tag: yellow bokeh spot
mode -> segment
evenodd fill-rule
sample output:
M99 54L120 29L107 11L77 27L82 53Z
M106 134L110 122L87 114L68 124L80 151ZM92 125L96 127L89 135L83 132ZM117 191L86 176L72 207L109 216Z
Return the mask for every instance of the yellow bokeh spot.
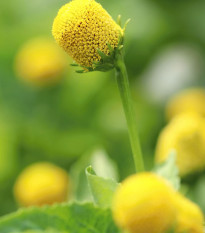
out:
M176 212L173 197L175 192L169 184L162 178L158 176L153 173L144 172L128 177L121 185L117 190L114 196L113 201L113 206L112 208L114 220L115 220L118 226L132 233L163 233L165 232L174 226L176 218Z
M183 232L190 233L203 233L203 225L204 219L203 214L199 207L194 203L189 200L178 193L176 193L175 202L176 202L177 216L177 221L176 228L175 232L178 233L185 233Z
M181 92L172 98L171 99L168 103L166 109L166 116L169 121L171 119L175 116L181 113L197 113L201 115L201 116L205 116L205 89L200 88L197 88L193 89L188 89Z
M188 113L184 113L175 117L162 131L159 136L156 149L156 162L158 163L162 162L166 160L171 150L174 149L177 154L177 158L176 163L179 169L180 175L183 176L194 172L199 171L205 168L205 119L199 115L195 114Z
M99 49L106 54L110 53L107 46L107 41L113 48L117 47L120 34L122 32L121 28L117 25L108 13L103 9L101 5L93 0L73 0L67 4L62 7L59 11L57 16L54 21L52 31L54 37L58 44L79 64L83 66L91 67L94 61L99 61L100 57L97 51Z
M37 38L30 41L23 45L23 47L19 51L16 57L15 64L15 68L17 75L25 81L32 84L40 86L56 83L58 81L62 78L62 74L65 69L67 61L65 55L52 40L45 38Z
M40 206L46 204L51 204L57 202L62 202L67 200L70 187L69 183L69 179L67 173L61 168L49 163L43 162L41 163L37 163L30 166L25 169L18 177L14 186L14 195L18 203L23 206L29 206L36 205Z

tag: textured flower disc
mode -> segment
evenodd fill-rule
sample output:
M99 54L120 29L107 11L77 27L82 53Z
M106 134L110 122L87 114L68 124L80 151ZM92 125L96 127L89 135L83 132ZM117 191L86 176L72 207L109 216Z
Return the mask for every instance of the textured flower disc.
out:
M109 50L106 43L109 43L113 48L117 47L119 38L121 31L120 26L116 24L109 14L103 9L101 5L97 3L93 0L73 0L67 4L62 7L59 11L57 16L54 21L52 31L54 37L58 44L79 64L83 66L91 67L94 61L99 61L100 57L97 51L99 49L108 56Z

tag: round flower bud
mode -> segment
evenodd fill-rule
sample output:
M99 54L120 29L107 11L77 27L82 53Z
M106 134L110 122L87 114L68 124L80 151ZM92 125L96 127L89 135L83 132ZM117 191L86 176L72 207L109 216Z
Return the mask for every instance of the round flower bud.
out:
M172 119L175 116L181 113L189 112L193 113L197 113L203 116L205 116L205 90L200 88L195 88L197 89L191 89L183 91L182 92L178 94L169 101L166 108L166 115L168 120Z
M131 233L163 233L170 229L174 226L176 218L176 212L173 199L175 192L169 184L162 178L153 173L144 172L139 174L133 175L127 178L121 185L117 190L114 196L112 210L114 219L118 226L123 229L127 230Z
M69 181L67 173L62 169L52 164L45 162L37 163L30 166L25 169L18 177L14 186L14 195L18 203L23 206L30 206L35 205L40 206L46 204L53 204L53 203L66 201L68 197Z
M39 86L49 85L58 82L62 78L62 74L65 69L67 63L65 54L61 50L52 40L45 38L37 38L25 43L16 56L15 65L16 72L18 76L28 83Z
M177 213L177 219L175 232L178 233L185 233L183 232L190 233L203 233L203 225L204 219L203 214L199 207L194 203L189 200L178 193L176 193L176 198L175 198Z
M118 46L118 42L121 30L120 26L116 24L109 14L103 9L101 5L93 0L73 0L62 7L59 11L57 16L54 21L52 31L54 37L58 44L79 64L87 67L91 67L94 61L99 61L101 58L96 50L98 49L107 55L109 54L109 50L107 46L107 42L113 48Z
M180 175L182 176L199 171L205 168L205 122L204 118L196 114L182 114L175 117L162 131L159 136L156 148L156 162L158 163L162 162L166 160L171 150L175 149L177 156L176 163L178 167Z

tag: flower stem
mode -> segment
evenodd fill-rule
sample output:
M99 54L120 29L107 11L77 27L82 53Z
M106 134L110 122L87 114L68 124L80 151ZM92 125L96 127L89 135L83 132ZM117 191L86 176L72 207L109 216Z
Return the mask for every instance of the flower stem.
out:
M127 122L127 123L129 134L132 150L135 167L137 172L141 172L144 171L144 164L139 140L137 127L132 101L130 90L128 77L126 67L124 61L123 56L120 52L116 58L116 61L115 66L117 82L120 93Z

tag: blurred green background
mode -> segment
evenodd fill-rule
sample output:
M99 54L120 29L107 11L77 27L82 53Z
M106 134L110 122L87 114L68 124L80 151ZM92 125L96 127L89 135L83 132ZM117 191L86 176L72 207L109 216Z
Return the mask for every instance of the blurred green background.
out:
M12 190L15 179L22 169L33 162L42 161L50 161L64 168L69 172L74 167L78 170L77 162L96 148L102 148L117 165L120 180L133 173L134 169L124 115L121 104L120 98L115 81L114 72L102 73L76 74L73 67L68 67L61 81L55 86L40 88L26 84L16 77L14 70L14 59L20 47L30 39L40 36L52 37L51 33L52 23L60 7L68 1L61 0L37 0L33 1L23 0L10 0L8 1L0 1L0 26L1 30L0 43L0 207L0 215L6 214L18 208L14 200ZM166 123L164 115L164 106L168 98L174 93L188 86L203 86L205 74L205 0L199 0L154 0L131 0L127 1L119 0L103 0L99 1L115 20L118 14L122 14L122 21L132 18L127 28L125 51L125 58L136 108L136 120L138 121L140 138L147 170L152 169L156 140L161 129ZM186 186L190 197L204 206L203 196L205 192L205 180L204 176L199 176Z

